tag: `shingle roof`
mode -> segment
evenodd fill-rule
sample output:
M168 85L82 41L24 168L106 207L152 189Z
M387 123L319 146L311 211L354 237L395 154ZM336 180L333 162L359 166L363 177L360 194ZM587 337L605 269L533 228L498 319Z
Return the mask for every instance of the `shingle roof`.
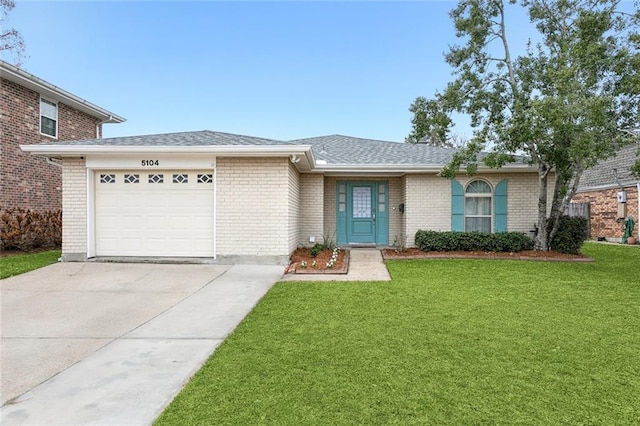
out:
M289 146L310 145L316 160L331 165L415 165L419 166L426 165L434 166L443 165L450 161L456 149L430 146L423 144L412 144L359 138L341 135L332 135L285 141L204 130L198 131L173 133L72 141L49 142L42 145L67 146L151 147L195 147L218 146L251 146L270 145Z
M55 145L68 146L76 146L80 145L95 146L190 146L227 145L286 145L287 142L249 136L203 130L205 131L199 131L159 134L121 137L61 142L55 143Z
M436 147L420 144L415 145L403 143L366 139L339 135L324 136L288 141L295 144L311 145L316 159L325 161L329 164L364 164L368 165L383 164L446 164L451 158L456 149Z
M613 173L613 169L617 169L617 174L618 182L622 185L628 185L636 182L639 180L631 174L630 168L636 160L637 144L632 144L622 148L612 157L601 161L595 166L586 170L581 178L578 190L609 186L617 186Z

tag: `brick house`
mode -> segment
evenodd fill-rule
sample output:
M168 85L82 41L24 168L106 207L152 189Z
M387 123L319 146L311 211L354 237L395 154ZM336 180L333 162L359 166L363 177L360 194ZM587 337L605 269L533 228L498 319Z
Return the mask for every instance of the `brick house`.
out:
M590 203L591 238L603 238L615 242L620 242L623 234L623 220L618 216L631 217L637 222L633 233L637 236L640 229L638 222L639 203L638 192L640 185L640 180L631 173L630 169L636 160L637 144L631 144L619 150L616 155L608 159L600 161L596 166L585 171L581 179L579 189L571 201L577 203ZM626 203L618 203L617 194L623 190L626 194Z
M96 257L164 257L207 258L222 261L265 261L286 263L291 252L299 246L322 242L325 237L343 246L356 245L387 246L405 243L411 247L417 229L501 232L512 231L530 232L537 216L537 174L535 168L523 163L513 163L496 170L480 166L478 175L471 178L461 173L454 181L438 177L437 173L453 154L452 149L365 139L336 135L289 141L282 141L210 131L191 132L25 145L21 149L34 155L59 159L63 165L63 260L80 261Z
M19 146L37 143L84 139L98 139L102 137L102 123L123 123L125 119L88 102L6 62L0 60L0 130L1 146L0 169L0 210L17 207L39 211L60 210L62 203L62 171L60 165L48 158L32 156L22 151Z

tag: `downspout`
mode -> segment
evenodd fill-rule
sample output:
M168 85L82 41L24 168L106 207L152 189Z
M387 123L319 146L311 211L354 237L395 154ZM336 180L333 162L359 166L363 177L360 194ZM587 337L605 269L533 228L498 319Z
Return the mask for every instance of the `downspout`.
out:
M47 164L53 165L59 167L63 167L62 163L58 161L54 161L54 157L45 157Z
M637 227L636 225L638 236L638 240L640 240L640 181L638 181L637 184L637 189L638 209L638 217L636 221Z
M102 139L102 135L100 131L99 133L99 129L102 124L108 123L112 123L113 121L113 116L109 115L107 120L101 121L97 123L96 122L95 135L96 139Z

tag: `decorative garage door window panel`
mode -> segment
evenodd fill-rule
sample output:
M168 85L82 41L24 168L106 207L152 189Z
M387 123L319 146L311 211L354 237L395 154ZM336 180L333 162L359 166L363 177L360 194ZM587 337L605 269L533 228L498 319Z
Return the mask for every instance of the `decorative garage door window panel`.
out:
M154 183L158 184L160 183L164 183L164 175L162 174L149 174L148 177L148 183Z
M116 175L114 174L101 174L100 177L100 183L107 184L112 184L116 182Z
M124 182L127 183L132 184L136 184L140 182L140 175L138 174L125 174L124 177Z
M180 184L181 183L188 183L188 174L184 173L185 174L173 174L173 178L171 182Z
M213 174L198 174L197 177L197 182L200 183L213 183Z

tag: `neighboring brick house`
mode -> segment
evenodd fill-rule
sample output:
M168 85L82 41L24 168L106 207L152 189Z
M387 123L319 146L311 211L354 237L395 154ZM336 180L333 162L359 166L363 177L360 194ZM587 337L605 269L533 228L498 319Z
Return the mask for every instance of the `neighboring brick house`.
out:
M602 238L616 242L620 242L623 234L623 220L617 216L619 206L617 195L620 191L625 191L627 199L625 205L626 217L632 216L636 224L634 234L638 237L638 213L639 209L638 190L640 180L631 173L630 169L636 160L637 144L632 144L620 149L615 156L599 162L596 166L585 171L581 179L579 188L572 201L576 203L590 203L591 238Z
M513 163L496 170L480 165L477 176L471 178L463 174L451 181L436 175L452 157L454 149L355 138L337 135L290 141L281 141L209 131L201 131L29 145L21 148L36 155L60 159L63 164L63 260L81 260L96 257L198 257L224 261L265 260L286 263L291 252L299 246L322 242L325 237L343 246L358 245L384 246L403 244L413 245L415 232L421 229L443 230L516 231L527 233L533 228L537 214L537 169L525 163Z
M4 61L0 61L0 137L1 141L0 172L0 210L17 207L39 211L60 210L62 203L61 166L46 158L33 156L22 151L19 146L37 143L70 140L102 138L102 123L123 123L125 119L88 102Z

